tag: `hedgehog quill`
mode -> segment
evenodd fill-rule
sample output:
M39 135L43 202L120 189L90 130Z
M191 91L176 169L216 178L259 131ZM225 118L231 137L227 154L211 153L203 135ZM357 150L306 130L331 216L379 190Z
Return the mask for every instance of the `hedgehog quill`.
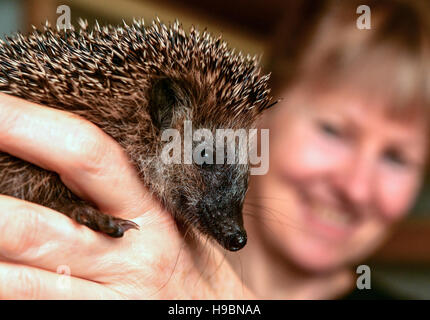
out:
M272 105L268 87L269 75L261 75L258 59L234 53L220 37L214 38L207 32L201 33L193 28L187 33L178 21L167 26L158 20L146 27L142 20L135 20L130 26L125 23L120 26L96 26L90 30L86 21L80 20L80 29L56 30L46 24L41 32L35 28L28 36L18 33L0 42L0 91L33 102L74 113L92 122L112 137L122 146L137 170L142 181L179 223L186 225L215 240L226 249L233 251L241 249L248 240L243 226L242 207L248 183L249 164L165 164L159 159L164 142L160 139L163 129L174 128L183 133L183 122L192 121L193 128L206 128L213 131L219 128L252 128L261 113ZM77 197L61 181L58 175L5 153L0 153L0 193L31 201L59 211L81 224L112 237L121 237L127 230L138 227L133 222L116 218L101 212L92 204Z

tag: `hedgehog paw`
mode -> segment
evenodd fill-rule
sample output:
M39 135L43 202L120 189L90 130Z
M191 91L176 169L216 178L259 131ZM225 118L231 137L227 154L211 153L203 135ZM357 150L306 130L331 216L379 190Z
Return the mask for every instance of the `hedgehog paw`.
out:
M139 229L139 226L135 223L131 221L118 218L105 214L99 211L88 204L84 203L75 204L67 206L63 212L71 218L77 222L86 226L93 230L101 232L111 237L117 238L122 237L125 232L130 229Z

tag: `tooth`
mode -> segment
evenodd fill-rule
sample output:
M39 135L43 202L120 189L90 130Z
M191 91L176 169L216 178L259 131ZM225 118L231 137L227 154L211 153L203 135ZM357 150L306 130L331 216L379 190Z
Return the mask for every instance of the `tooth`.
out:
M341 212L337 210L330 208L325 207L321 205L314 205L314 211L324 220L330 222L335 222L343 224L345 224L349 223L351 219L349 214L345 212Z

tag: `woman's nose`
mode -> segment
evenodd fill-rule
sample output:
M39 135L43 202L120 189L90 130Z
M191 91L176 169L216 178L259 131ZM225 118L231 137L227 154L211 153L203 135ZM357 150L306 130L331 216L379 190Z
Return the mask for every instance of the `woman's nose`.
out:
M335 184L337 191L341 193L352 205L360 207L369 205L374 194L374 177L373 162L370 157L361 156L355 157L343 166L339 166L336 172L335 179Z

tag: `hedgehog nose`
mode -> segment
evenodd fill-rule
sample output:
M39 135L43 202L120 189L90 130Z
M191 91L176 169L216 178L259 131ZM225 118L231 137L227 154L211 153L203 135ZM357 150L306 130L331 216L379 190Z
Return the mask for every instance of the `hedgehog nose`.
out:
M246 231L242 229L230 235L228 239L226 248L231 251L237 251L244 247L246 245L247 241L247 236Z

